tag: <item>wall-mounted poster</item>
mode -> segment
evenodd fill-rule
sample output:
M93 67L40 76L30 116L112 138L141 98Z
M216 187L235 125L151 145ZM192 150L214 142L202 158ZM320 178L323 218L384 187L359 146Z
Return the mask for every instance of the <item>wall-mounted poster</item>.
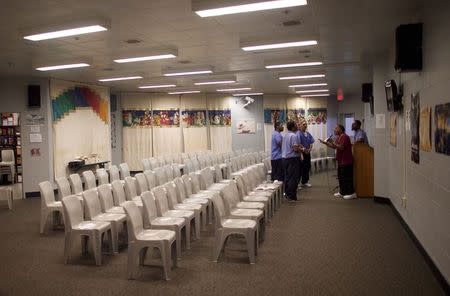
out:
M313 108L309 109L308 108L308 113L307 120L308 124L312 125L317 124L326 124L327 120L327 110L323 108L311 109Z
M202 127L206 126L206 110L183 110L182 113L182 118L183 126L188 128L191 127Z
M391 113L390 116L390 144L395 147L396 147L397 143L397 113Z
M431 151L431 109L430 107L421 108L420 112L419 127L419 129L420 149L424 151Z
M285 110L275 109L264 109L264 123L267 124L273 124L276 122L285 123L286 121L286 114Z
M209 117L209 124L212 126L231 126L231 110L210 110L208 111Z
M288 109L287 112L287 120L289 121L293 121L297 122L304 119L305 117L305 110L303 109Z
M236 125L237 130L237 134L254 134L256 131L256 124L255 119L241 119L243 120L239 120Z
M154 126L159 127L179 127L180 123L180 115L179 110L153 110L153 122Z
M123 127L150 127L152 122L151 111L149 110L123 110L122 114L123 116Z
M420 98L418 93L412 95L411 98L410 124L411 132L411 160L416 163L420 162L419 152L420 138L419 130L420 108Z
M439 153L444 153L442 154L450 155L450 103L446 103L448 104L443 104L435 106L435 128L436 126L435 135L435 151Z

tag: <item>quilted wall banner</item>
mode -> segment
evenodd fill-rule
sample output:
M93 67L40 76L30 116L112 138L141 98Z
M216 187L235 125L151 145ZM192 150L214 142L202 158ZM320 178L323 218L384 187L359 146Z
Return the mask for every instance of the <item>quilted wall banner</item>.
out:
M435 107L435 152L450 155L450 103L445 104L437 105Z
M68 163L78 157L88 158L92 155L97 155L97 158L102 161L111 161L111 139L109 105L109 88L105 87L52 79L50 82L50 94L52 110L53 130L53 144L54 174L55 178L68 176L71 172L68 168Z
M174 110L153 110L153 123L155 127L179 127L180 125L180 114L178 109Z
M209 124L212 126L231 126L231 110L210 110L208 111L209 115Z
M151 127L152 123L152 121L151 110L123 110L122 115L123 127Z
M308 109L307 123L310 125L319 124L326 124L327 120L327 109L323 108L310 108L312 109Z
M287 112L287 120L290 121L294 121L296 122L301 120L305 118L305 110L303 109L288 109Z
M267 124L275 124L275 122L285 123L286 121L286 112L285 110L277 109L264 109L264 123Z
M206 125L206 110L183 110L182 113L182 117L183 127L189 128L190 127L205 127Z

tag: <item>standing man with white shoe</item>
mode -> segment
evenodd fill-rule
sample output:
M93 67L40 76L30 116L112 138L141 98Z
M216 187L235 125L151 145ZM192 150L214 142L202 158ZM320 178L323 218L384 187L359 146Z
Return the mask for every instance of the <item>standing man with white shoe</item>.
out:
M335 197L341 197L345 199L351 199L356 198L353 183L353 163L352 146L349 135L345 134L345 127L339 124L334 128L334 133L338 138L334 141L330 141L326 142L322 140L318 140L332 149L336 149L336 158L338 166L339 193L335 193Z
M313 146L314 140L313 136L307 131L307 123L305 119L300 122L299 130L297 133L301 145L304 149L302 150L303 156L302 166L301 181L301 186L306 187L310 187L312 186L309 182L311 166L311 151Z

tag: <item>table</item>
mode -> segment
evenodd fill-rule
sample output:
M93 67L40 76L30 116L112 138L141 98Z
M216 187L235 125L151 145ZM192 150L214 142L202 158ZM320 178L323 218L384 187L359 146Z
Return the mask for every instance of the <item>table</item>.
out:
M100 162L81 164L73 167L69 167L69 170L73 173L79 172L81 170L91 169L94 167L104 168L106 166L104 165L108 163L111 161L100 161Z

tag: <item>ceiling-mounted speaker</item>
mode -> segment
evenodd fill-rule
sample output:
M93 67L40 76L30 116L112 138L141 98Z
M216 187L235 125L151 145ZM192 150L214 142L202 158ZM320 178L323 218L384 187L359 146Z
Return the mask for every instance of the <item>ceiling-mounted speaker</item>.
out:
M371 83L363 83L362 86L362 101L366 103L370 102L373 97L373 84Z
M28 85L28 107L33 108L40 108L41 106L41 98L40 85Z
M418 23L416 24L412 24L400 25L396 30L396 49L395 70L399 72L416 72L422 70L422 33L423 23Z

